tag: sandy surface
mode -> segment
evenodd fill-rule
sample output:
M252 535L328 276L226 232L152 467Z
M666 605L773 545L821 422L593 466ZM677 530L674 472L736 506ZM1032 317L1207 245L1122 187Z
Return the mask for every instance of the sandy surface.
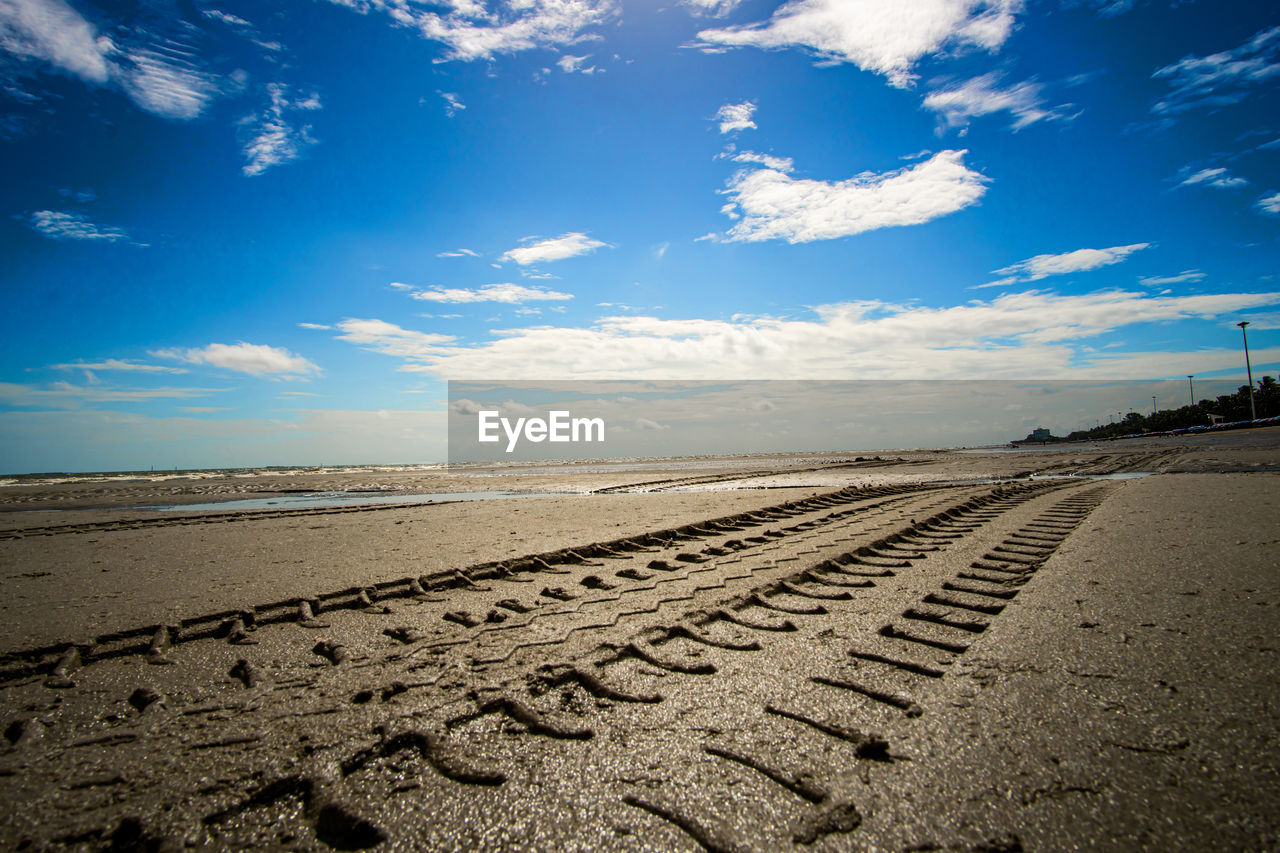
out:
M130 844L237 848L532 849L1273 849L1280 844L1280 687L1280 429L1011 452L834 454L681 460L491 470L357 469L125 480L77 477L0 485L0 713L0 796L19 805L0 822L0 846L105 848ZM325 510L157 511L137 507L360 488L401 495L489 490L576 493L510 500Z

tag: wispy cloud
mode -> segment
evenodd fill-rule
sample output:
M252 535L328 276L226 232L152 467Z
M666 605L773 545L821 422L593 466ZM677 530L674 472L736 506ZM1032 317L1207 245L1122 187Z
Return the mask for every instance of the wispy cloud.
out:
M257 176L271 168L297 159L305 148L316 143L310 135L311 125L296 126L293 114L318 110L321 106L318 95L314 93L304 98L291 98L288 85L272 83L267 86L269 102L263 112L245 117L240 123L250 135L242 150L247 161L241 170L247 176Z
M324 324L320 324L305 322L299 322L297 325L301 328L312 330L328 330L332 329L332 326Z
M489 284L475 289L449 288L433 288L411 293L413 299L446 303L498 302L512 304L530 301L556 301L573 299L572 294L553 291L538 287L528 287L521 285L508 283Z
M611 19L616 14L616 4L611 0L525 0L488 4L475 0L455 0L437 5L453 8L444 13L424 10L419 4L400 0L329 0L335 4L364 13L371 11L385 13L394 25L415 30L424 38L441 43L447 47L445 59L467 61L490 59L497 55L514 53L537 48L563 48L583 40L590 29Z
M91 85L119 87L139 108L168 119L187 120L199 116L220 90L218 76L204 68L189 45L179 40L153 35L140 30L117 29L112 35L100 34L96 26L62 0L6 0L0 4L0 48L21 60L44 62Z
M462 102L457 94L441 91L436 92L445 101L445 112L447 116L452 117L456 116L458 112L466 109L466 105Z
M348 318L336 324L342 333L337 338L369 350L411 361L417 361L437 357L445 352L445 346L455 340L454 336L410 330L379 319Z
M203 348L191 349L163 349L149 353L154 357L172 359L194 364L211 366L259 376L274 375L282 377L300 377L321 372L319 367L306 359L281 348L240 342L236 344L213 343Z
M1149 242L1099 249L1087 248L1059 254L1040 254L993 272L998 275L1008 276L1001 283L1012 283L1016 281L1036 281L1051 276L1091 270L1122 262L1133 253L1149 247Z
M1200 270L1186 270L1176 275L1168 276L1139 277L1139 283L1150 287L1181 283L1197 282L1203 280L1207 275Z
M792 0L775 10L768 20L744 26L699 31L699 47L710 52L734 47L783 48L807 48L824 60L850 62L867 71L883 75L896 87L907 87L916 79L911 69L922 57L947 49L978 48L994 52L1005 42L1022 7L1022 0L915 0L906 4L900 0Z
M565 54L555 63L563 73L580 73L589 75L597 73L603 73L604 69L600 68L595 65L587 65L586 60L590 58L591 54L580 56L576 56Z
M1192 171L1194 167L1186 166L1179 173L1180 181L1178 186L1193 186L1197 185L1222 189L1242 187L1248 185L1249 181L1241 177L1231 175L1225 167L1208 168Z
M97 362L88 362L82 361L50 365L51 369L68 370L83 370L89 372L119 371L128 372L179 374L187 373L188 369L160 365L156 365L116 359L108 359Z
M1280 26L1261 31L1236 48L1204 56L1190 56L1155 71L1153 77L1167 80L1171 91L1151 107L1153 113L1169 116L1197 107L1218 107L1237 103L1247 97L1252 90L1280 76Z
M121 227L95 224L86 215L61 211L42 210L31 213L29 220L31 227L44 236L56 240L117 242L133 243L128 233Z
M1046 108L1042 85L1031 80L1001 88L999 74L992 72L969 80L933 91L924 100L924 106L940 114L940 118L946 128L966 128L972 118L1007 111L1013 119L1010 126L1016 131L1040 121L1070 121L1079 113L1068 113L1072 105L1067 104Z
M731 200L721 210L739 221L724 236L728 242L752 242L782 238L791 244L843 237L882 228L920 224L953 213L976 202L985 192L986 178L963 164L964 151L946 150L912 167L881 173L865 173L843 181L830 182L795 178L774 168L745 170L732 177L725 192Z
M1261 211L1268 214L1276 215L1280 215L1280 192L1275 192L1268 195L1266 193L1256 201L1255 206Z
M218 77L202 68L193 50L177 43L160 43L135 49L119 62L123 88L132 100L144 110L170 119L189 120L201 115L210 101L219 93Z
M0 7L0 48L18 57L42 60L85 81L101 85L107 83L113 72L107 57L115 49L109 39L99 37L95 27L62 0L7 0Z
M714 17L722 17L728 15L740 4L741 0L681 0L682 5L696 14Z
M781 157L750 151L744 151L734 154L731 158L734 162L747 163L755 163L777 171L788 173L794 171L794 161L790 158Z
M442 258L465 257L480 257L479 253L470 249L462 248L455 251L445 251L437 253L436 257Z
M1192 364L1191 372L1210 368L1212 353L1099 353L1088 342L1100 335L1141 324L1210 318L1280 303L1280 293L1236 293L1157 297L1142 292L1108 291L1068 296L1032 291L948 307L907 306L873 300L817 306L814 319L665 320L650 316L607 317L588 327L537 326L497 331L492 341L465 347L378 321L383 335L364 335L362 345L404 359L401 369L441 376L472 376L657 379L834 378L1074 378L1087 375L1137 379L1182 372L1181 364ZM1257 354L1260 362L1280 359L1280 349Z
M754 102L748 101L736 104L723 104L712 118L719 123L719 130L721 134L757 128L752 118L757 106Z
M88 403L139 403L159 399L181 399L205 396L226 389L161 387L144 389L122 388L94 384L80 385L60 381L43 385L8 383L0 382L0 404L21 407L75 408Z
M610 245L594 239L581 232L570 232L554 238L533 241L529 245L511 249L502 255L502 260L514 262L522 266L536 263L566 259L591 252L598 248Z

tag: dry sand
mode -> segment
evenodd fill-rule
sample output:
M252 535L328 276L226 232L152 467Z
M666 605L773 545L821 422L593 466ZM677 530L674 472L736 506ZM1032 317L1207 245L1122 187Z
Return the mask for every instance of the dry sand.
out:
M1280 429L1015 452L882 452L536 466L498 470L355 469L127 480L48 478L0 486L0 651L1 792L13 807L0 824L0 846L455 849L856 849L1273 848L1280 844L1280 719ZM144 510L137 507L370 488L394 495L491 490L576 493L509 500L304 510Z

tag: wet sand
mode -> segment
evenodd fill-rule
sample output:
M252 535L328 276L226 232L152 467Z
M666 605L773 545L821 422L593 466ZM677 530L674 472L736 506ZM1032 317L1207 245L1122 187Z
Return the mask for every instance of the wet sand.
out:
M0 823L0 844L105 847L133 838L180 847L658 849L1060 849L1077 845L1152 849L1263 848L1280 843L1277 637L1280 626L1280 429L1006 453L910 451L537 466L500 470L334 470L128 481L23 482L0 487L0 648L2 652L0 790L24 807ZM577 495L332 510L158 511L140 507L360 488L401 495L497 489ZM436 753L446 744L458 763L489 767L504 780L460 772ZM888 751L874 749L831 731L874 733Z

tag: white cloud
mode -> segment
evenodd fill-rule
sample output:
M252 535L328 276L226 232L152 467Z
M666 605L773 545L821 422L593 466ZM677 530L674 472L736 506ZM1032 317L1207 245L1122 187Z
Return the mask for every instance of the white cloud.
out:
M1170 296L1118 291L1065 296L1034 291L938 309L871 301L818 306L815 319L665 320L650 316L609 316L586 328L541 326L497 331L493 340L470 347L451 343L381 323L382 335L365 335L361 344L404 359L403 370L441 376L500 376L510 379L547 377L653 379L768 379L981 378L1073 378L1086 375L1139 378L1183 372L1180 364L1191 362L1196 373L1211 360L1199 353L1097 353L1083 342L1102 334L1138 324L1208 318L1280 303L1280 293L1240 293ZM1257 359L1280 360L1279 349Z
M1261 211L1269 214L1280 215L1280 192L1275 192L1271 194L1262 196L1255 202L1256 207Z
M453 6L446 14L423 10L420 4L411 0L330 0L336 4L362 12L375 11L388 15L394 25L414 29L424 38L442 43L448 48L444 59L469 61L538 48L568 47L589 37L588 30L612 18L617 10L613 0L511 0L490 6L477 0L456 0L438 5Z
M996 274L1010 276L998 284L1008 284L1017 281L1036 281L1053 275L1092 270L1124 261L1131 253L1150 247L1150 242L1100 249L1087 248L1060 254L1042 254L994 271Z
M915 79L910 69L923 57L943 50L975 47L994 52L1005 42L1022 7L1021 0L810 0L792 0L774 11L769 20L745 26L703 30L698 35L701 47L712 50L748 46L779 49L793 47L807 48L823 59L850 62L865 70L884 75L896 87L906 87Z
M191 56L191 52L182 45L159 43L153 46L136 48L120 64L123 89L137 105L148 112L175 120L188 120L198 117L219 91L217 78L200 67Z
M714 17L722 17L728 15L740 4L741 0L681 0L681 4L696 14L707 15Z
M81 214L58 211L42 210L31 213L30 224L35 230L49 238L59 240L123 242L132 242L128 234L124 229L114 226L97 225Z
M342 334L337 338L380 353L413 361L419 361L436 357L445 352L444 345L456 340L453 336L409 330L381 320L352 318L341 321L337 325Z
M576 56L565 54L555 64L565 73L572 73L576 72L591 75L605 70L593 65L589 66L585 65L585 61L592 55Z
M736 153L731 159L736 162L749 163L756 163L777 171L790 173L794 170L794 163L792 159L749 151Z
M84 370L90 372L113 371L177 374L187 373L187 369L158 365L154 365L115 359L108 359L98 362L78 362L50 365L52 369L69 370Z
M151 36L141 31L121 31L116 38L98 34L96 27L62 0L4 0L0 5L0 48L18 58L44 62L91 85L117 84L141 109L166 118L180 120L196 118L219 92L218 78L195 61L193 49L182 43Z
M865 173L843 181L831 182L795 178L771 168L740 172L731 179L725 192L732 199L723 209L728 215L742 217L724 236L729 241L757 241L780 239L795 243L837 238L886 227L921 224L972 205L984 194L986 178L962 164L965 151L946 150L917 165L884 173Z
M255 375L301 376L312 373L319 373L320 369L310 361L285 349L241 342L233 345L216 343L197 349L165 349L151 352L152 356L179 360L194 364L207 365Z
M314 111L321 107L318 95L314 94L302 99L291 99L286 84L273 83L266 86L270 102L262 113L249 116L240 121L251 135L242 150L247 161L241 170L247 176L256 176L275 166L297 159L304 149L316 143L311 137L309 124L297 128L292 122L291 113Z
M1247 185L1249 180L1236 176L1230 175L1227 169L1223 167L1201 169L1192 173L1190 167L1184 167L1180 172L1180 176L1185 176L1178 185L1185 186L1202 185L1217 188L1235 188Z
M87 403L118 403L143 402L159 399L182 399L205 396L225 389L163 387L142 389L119 388L100 385L81 386L59 380L44 386L0 382L0 401L7 405L26 407L75 408Z
M1171 87L1170 93L1151 107L1153 113L1169 116L1197 107L1218 107L1236 103L1248 96L1250 90L1280 76L1280 25L1257 33L1248 41L1233 49L1201 57L1188 56L1173 64L1158 69L1152 77L1167 79Z
M297 325L301 328L313 330L328 330L332 329L332 326L324 324L320 324L305 322L299 322Z
M114 49L109 39L98 36L95 27L62 0L5 0L0 6L0 48L19 57L42 60L83 80L101 85L107 83L112 71L106 56Z
M581 232L570 232L557 237L533 242L529 245L512 249L502 255L502 261L513 261L522 266L541 262L565 259L588 253L598 248L610 245L594 239Z
M945 126L951 128L966 128L971 118L1007 111L1013 117L1012 128L1017 130L1040 121L1072 119L1076 116L1062 111L1071 105L1045 108L1041 85L1030 80L1004 88L998 86L1000 75L992 72L949 87L933 91L924 100L924 106L939 113Z
M498 302L512 304L530 301L552 301L573 299L571 294L553 291L538 287L530 287L508 283L486 285L476 289L446 288L434 288L423 291L416 291L410 295L415 299L447 303Z
M758 127L751 118L758 106L753 102L748 101L737 104L723 104L712 118L719 123L719 130L721 134L749 129L754 129Z
M1203 280L1207 275L1199 270L1186 270L1176 275L1160 277L1159 276L1147 277L1139 277L1139 283L1145 286L1159 286L1178 283L1195 282Z
M447 116L453 117L459 112L467 108L462 102L457 94L447 92L439 91L437 92L445 102L445 111Z
M248 28L252 27L249 21L232 14L215 9L205 9L200 11L202 15L212 20L216 20L229 26L240 28Z
M455 251L446 251L437 253L437 257L441 258L464 257L462 256L475 257L480 257L479 253L470 249L462 248Z

